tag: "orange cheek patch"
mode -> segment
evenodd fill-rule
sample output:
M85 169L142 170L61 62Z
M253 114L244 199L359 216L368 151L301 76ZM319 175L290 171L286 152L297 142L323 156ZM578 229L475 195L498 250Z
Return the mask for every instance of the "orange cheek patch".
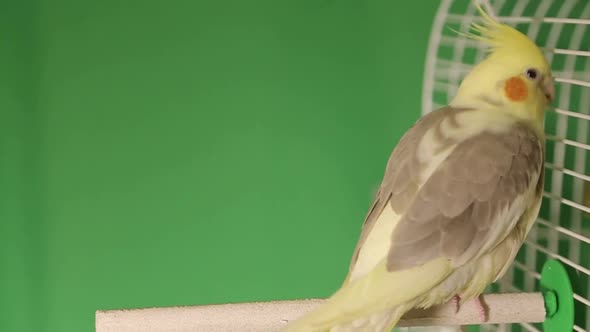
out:
M522 101L526 99L528 95L528 92L526 84L521 77L512 77L506 81L504 88L505 93L508 98L513 101Z

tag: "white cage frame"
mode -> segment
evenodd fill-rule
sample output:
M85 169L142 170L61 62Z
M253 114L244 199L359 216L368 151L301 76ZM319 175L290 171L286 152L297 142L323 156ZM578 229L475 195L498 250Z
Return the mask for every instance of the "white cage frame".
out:
M588 122L590 118L590 41L590 1L586 1L582 9L576 13L572 10L581 2L577 0L545 0L535 1L527 0L511 1L515 4L510 15L495 15L511 0L481 0L480 2L489 13L501 22L514 26L520 23L529 23L527 34L533 41L537 38L542 24L552 24L546 44L541 46L551 64L556 54L566 56L564 70L553 72L558 89L559 105L547 111L557 113L557 132L546 137L554 143L554 159L552 163L546 162L545 167L551 171L550 191L545 190L543 204L549 204L550 218L538 218L522 249L526 251L526 264L516 261L499 284L500 291L535 291L535 280L541 279L536 267L536 255L537 251L560 261L588 277L587 289L590 289L590 262L580 263L580 243L590 244L590 225L582 228L582 214L590 214L589 200L590 176L586 174L587 153L590 149L588 142ZM428 47L423 84L422 114L428 113L445 105L436 103L434 96L438 93L446 94L448 100L455 95L462 78L471 70L473 64L463 61L464 50L468 47L476 50L476 62L482 59L485 53L482 45L463 36L445 36L443 31L448 24L459 24L461 31L467 31L471 22L480 20L473 5L467 5L467 12L460 14L450 12L456 2L468 2L468 0L442 0L434 21ZM558 225L563 204L573 208L572 228L568 229ZM575 25L568 48L558 48L557 43L564 25ZM586 327L590 329L590 294L573 294L577 305L586 307ZM574 177L574 196L572 200L562 196L564 176ZM566 138L568 118L579 120L576 140ZM572 170L564 167L567 146L575 147L575 166ZM524 271L526 276L524 289L519 289L513 285L514 269ZM567 257L558 253L558 241L561 236L569 238L569 250L572 254ZM453 60L442 59L437 56L440 45L453 48ZM571 107L571 91L574 86L583 87L578 99L578 111ZM497 326L486 326L483 330L510 331L509 326L504 324ZM555 4L560 5L558 17L548 17L547 12ZM575 64L581 57L585 63L583 72L575 72ZM537 5L534 15L524 16L525 7ZM519 323L525 330L535 332L540 330L531 324ZM539 246L538 239L548 239L548 246ZM585 332L583 327L574 324L574 331Z

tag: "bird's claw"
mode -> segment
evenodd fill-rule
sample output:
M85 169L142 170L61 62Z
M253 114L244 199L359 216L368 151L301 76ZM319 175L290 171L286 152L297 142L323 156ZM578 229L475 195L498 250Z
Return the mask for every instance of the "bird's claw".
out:
M485 304L482 299L480 294L474 301L477 307L480 318L482 323L486 322L488 319L488 311Z
M455 295L451 300L453 304L455 307L455 314L459 312L460 308L460 301L461 299L459 295Z
M484 302L483 301L481 295L477 297L473 301L476 306L480 319L482 323L486 322L488 319L488 314L487 309ZM455 307L455 313L456 315L459 311L461 307L461 298L459 295L455 295L451 300L451 301Z

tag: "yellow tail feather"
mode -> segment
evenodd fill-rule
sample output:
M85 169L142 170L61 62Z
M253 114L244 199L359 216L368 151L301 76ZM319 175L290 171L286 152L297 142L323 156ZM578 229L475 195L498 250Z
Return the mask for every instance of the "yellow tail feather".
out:
M442 281L451 271L451 266L447 260L441 258L411 269L397 272L391 272L387 271L384 260L375 269L366 275L342 287L317 309L288 325L283 332L291 332L302 331L315 332L337 330L342 326L353 326L373 317L376 322L375 327L382 326L376 323L383 323L384 328L390 324L395 325L399 319L416 299ZM386 330L374 330L370 331L388 331Z

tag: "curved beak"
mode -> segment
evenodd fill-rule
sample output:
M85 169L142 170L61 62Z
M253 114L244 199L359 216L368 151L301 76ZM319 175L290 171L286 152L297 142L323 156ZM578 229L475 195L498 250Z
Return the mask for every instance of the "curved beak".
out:
M552 76L546 76L541 83L541 87L546 98L548 99L549 103L552 103L554 99L555 95L554 80Z

